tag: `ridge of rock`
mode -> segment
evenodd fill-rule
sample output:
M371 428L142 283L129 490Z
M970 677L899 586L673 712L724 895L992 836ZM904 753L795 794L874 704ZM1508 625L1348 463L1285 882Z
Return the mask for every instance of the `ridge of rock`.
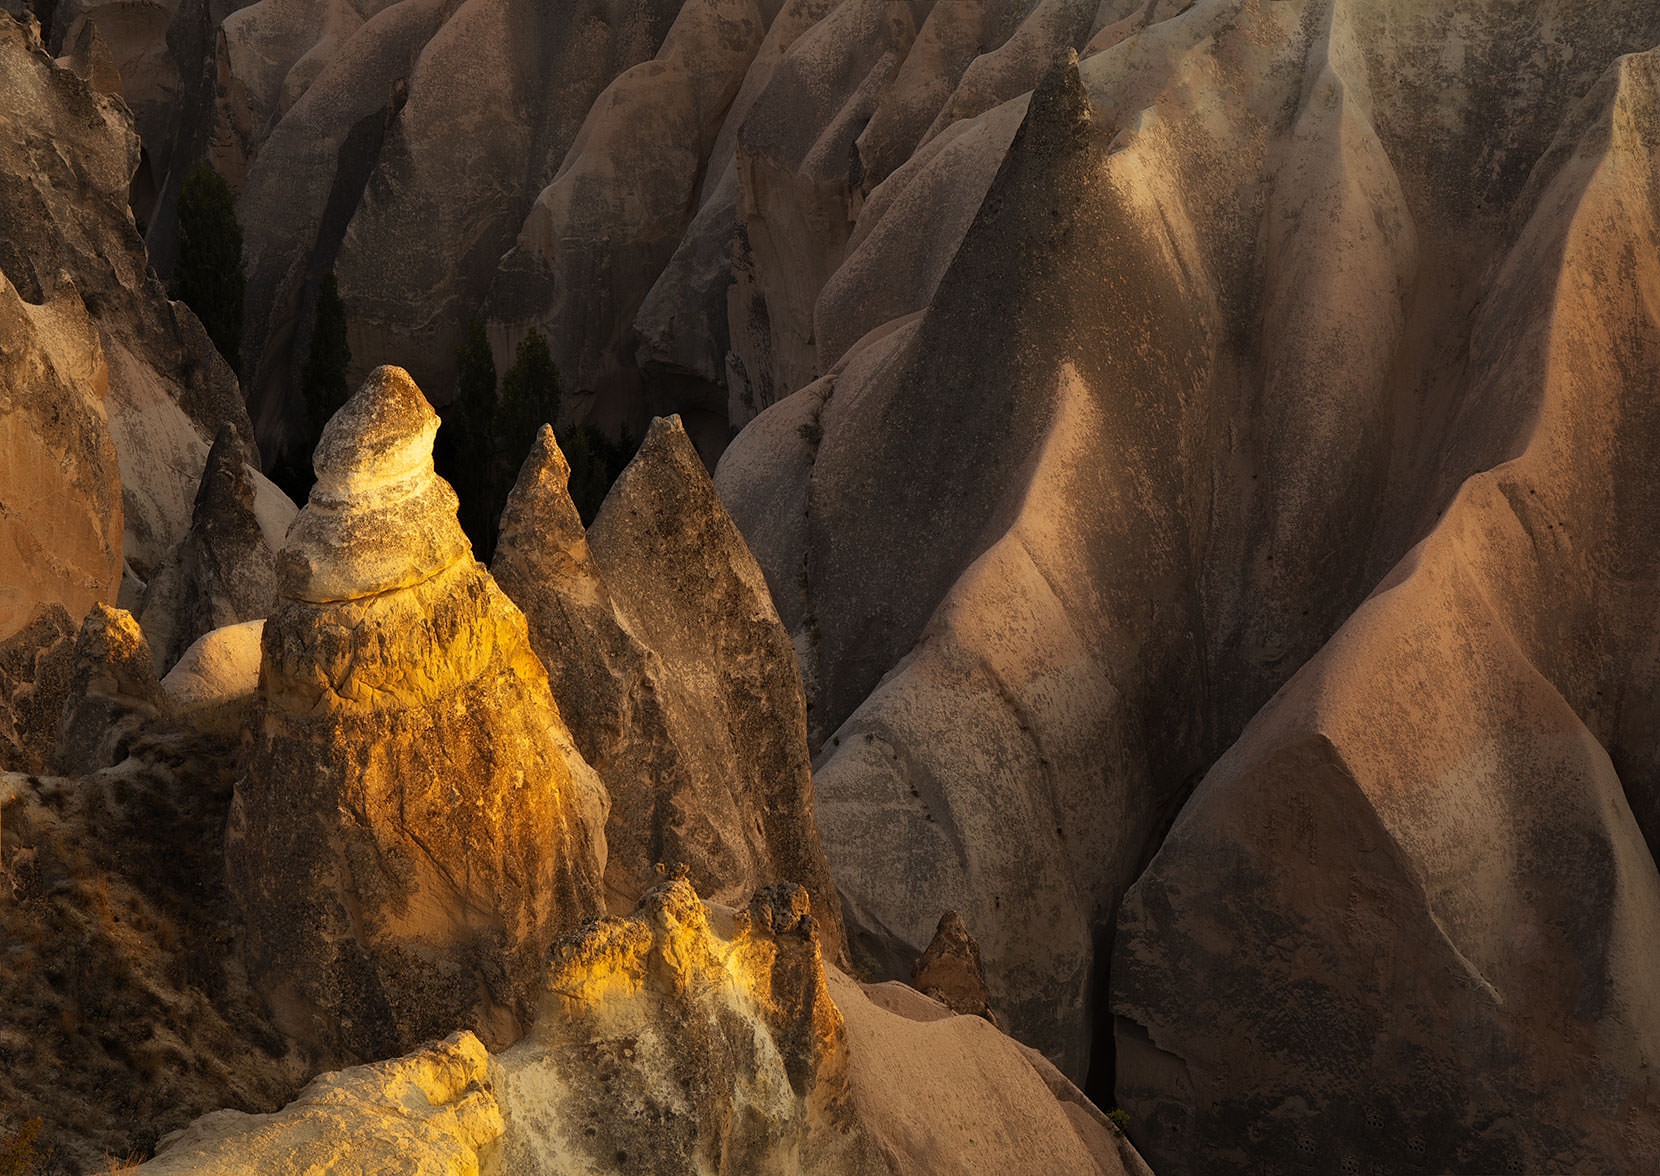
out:
M277 596L275 559L256 511L258 455L229 422L222 426L208 455L194 502L191 527L150 579L137 614L155 653L158 673L166 673L198 638L213 630L268 616Z

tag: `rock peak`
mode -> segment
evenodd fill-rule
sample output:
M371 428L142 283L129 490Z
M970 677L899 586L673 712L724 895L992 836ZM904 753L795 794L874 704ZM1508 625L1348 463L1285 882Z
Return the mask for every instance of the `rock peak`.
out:
M312 461L318 479L278 558L279 590L286 597L318 603L349 600L420 583L471 555L470 545L456 518L457 498L447 483L436 475L431 454L439 420L417 385L402 368L383 366L374 370L356 394L333 416L324 429Z
M1057 57L1044 72L1033 92L1022 132L1029 148L1055 146L1080 137L1085 133L1093 117L1093 109L1079 72L1079 60L1075 50L1069 49L1066 53Z
M418 386L403 368L384 364L372 371L360 389L337 411L324 428L312 459L319 487L328 497L347 497L397 481L433 474L432 448L440 421Z

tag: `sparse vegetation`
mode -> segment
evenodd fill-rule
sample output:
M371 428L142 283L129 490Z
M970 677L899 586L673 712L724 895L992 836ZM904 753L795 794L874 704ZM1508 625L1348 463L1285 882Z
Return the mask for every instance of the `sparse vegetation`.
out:
M51 1149L42 1147L40 1137L43 1121L38 1116L24 1121L14 1128L0 1133L0 1176L31 1176L44 1171L52 1156Z
M240 371L245 275L242 258L243 235L235 213L235 200L226 181L205 161L197 165L184 182L179 199L179 255L175 277L175 296L187 304L202 322L213 344L232 367Z

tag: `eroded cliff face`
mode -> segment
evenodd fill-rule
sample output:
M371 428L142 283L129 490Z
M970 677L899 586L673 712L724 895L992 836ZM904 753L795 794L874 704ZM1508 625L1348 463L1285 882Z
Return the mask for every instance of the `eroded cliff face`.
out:
M314 460L318 480L278 559L280 602L264 625L254 751L230 818L226 851L231 879L248 925L249 963L281 1026L322 1060L384 1057L463 1025L497 1047L518 1039L530 1022L543 955L552 939L600 911L606 793L563 727L521 615L476 561L456 520L454 492L432 472L431 449L438 418L402 369L379 368L325 429Z
M369 461L302 515L266 651L250 791L277 816L234 829L306 829L245 875L246 910L309 934L312 897L351 927L324 991L272 990L280 1010L356 1008L391 1035L325 1047L350 1058L412 1046L421 1008L509 1037L527 1023L549 925L517 878L542 860L485 830L487 897L424 844L443 785L516 773L476 751L497 705L557 732L534 661L544 662L577 744L617 780L615 907L672 859L725 902L780 874L823 896L830 884L777 858L822 836L858 966L906 977L949 909L975 931L985 986L965 998L1130 1113L1131 1132L1164 1172L1387 1167L1638 1170L1656 1165L1655 850L1653 384L1659 370L1653 5L1214 0L1137 3L850 0L335 5L265 0L222 22L219 162L242 183L260 440L285 443L316 280L338 273L358 367L405 361L444 399L459 324L483 313L500 363L530 327L546 332L571 386L566 417L642 431L652 412L681 409L686 431L659 435L585 535L545 439L510 509L500 573L529 628L457 544L451 501L392 443L388 499ZM98 361L48 258L9 245L15 333L73 410L76 477L103 490L39 505L75 559L30 577L4 657L17 762L43 754L38 710L63 678L65 636L110 575L114 520L96 407ZM889 1072L861 1086L858 1057L925 1056L916 1018L860 1036L858 1002L833 972L860 1121L892 1168L950 1167L975 1137ZM165 695L226 732L248 720L247 632L215 631ZM190 511L138 528L116 395L122 361L95 306L131 564L176 550ZM650 957L677 909L662 895L617 936ZM991 1083L966 1104L990 1122L1036 1109ZM630 1016L701 1019L709 1008L653 992ZM748 636L698 623L708 598L741 605ZM714 508L690 470L749 422L721 459ZM732 1144L676 1131L658 1141L704 1157ZM807 737L784 663L780 626L797 654ZM813 839L803 833L806 755L816 759ZM77 80L72 100L111 126L111 106ZM90 40L66 55L91 80L105 62ZM400 1003L394 976L443 977ZM580 889L598 911L598 857Z
M0 203L9 213L0 235L0 269L8 285L0 297L11 302L7 334L20 340L12 356L36 355L8 376L14 410L6 412L19 461L7 467L8 528L40 529L34 539L14 539L20 558L5 575L25 574L61 543L60 565L45 584L63 582L57 596L78 616L94 599L114 600L108 567L124 560L141 584L190 525L192 497L212 438L226 422L252 435L235 380L188 309L168 301L148 264L128 203L130 181L139 164L140 144L124 104L53 61L24 25L0 20L0 101L13 114L0 137ZM25 422L45 405L62 403L66 414L43 435ZM0 631L10 632L27 619L27 608L18 617L0 616Z
M725 454L716 482L759 558L802 655L818 752L819 825L846 901L854 954L901 975L946 907L961 910L981 942L994 1008L1077 1075L1091 1062L1105 1098L1109 1007L1117 1019L1116 1088L1155 1167L1174 1171L1381 1162L1402 1139L1432 1166L1643 1166L1653 1158L1646 949L1635 944L1653 886L1649 650L1626 594L1654 574L1636 534L1651 515L1647 480L1626 475L1653 447L1637 403L1657 368L1646 262L1655 236L1649 56L1660 29L1647 6L1580 9L1207 3L1129 31L908 163L866 201L856 238L913 247L880 255L915 300L885 303L851 258L818 301L820 323L849 312L845 350L824 376L759 418ZM1552 863L1537 856L1544 826L1585 848ZM1504 1107L1555 1106L1543 1119L1513 1124ZM1573 997L1543 976L1573 957ZM1585 1101L1581 1072L1615 1093ZM891 861L930 863L896 881Z

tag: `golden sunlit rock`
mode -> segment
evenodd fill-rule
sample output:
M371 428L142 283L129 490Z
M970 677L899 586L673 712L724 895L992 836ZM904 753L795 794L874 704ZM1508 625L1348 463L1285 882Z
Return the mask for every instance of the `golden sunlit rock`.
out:
M544 951L555 936L599 912L605 792L566 734L520 614L475 560L455 518L455 495L432 471L430 448L438 420L405 372L382 368L331 421L316 454L318 481L278 560L282 599L264 627L256 742L248 776L239 783L226 846L231 882L248 920L250 969L283 1028L324 1060L385 1056L464 1024L496 1048L515 1040L530 1022Z

